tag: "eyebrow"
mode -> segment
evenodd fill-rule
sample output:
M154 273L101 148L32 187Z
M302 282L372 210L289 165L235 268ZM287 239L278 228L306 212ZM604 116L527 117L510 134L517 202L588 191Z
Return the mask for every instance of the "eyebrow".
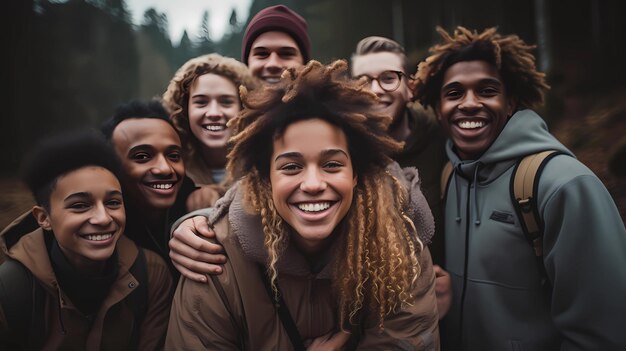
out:
M155 148L153 145L149 144L140 144L142 145L137 145L129 149L128 154L130 154L135 151L147 149L154 150ZM182 150L181 146L175 144L171 144L166 147L166 150L169 150L174 149L178 151Z
M340 149L326 149L321 152L321 156L324 157L328 157L333 156L338 154L342 154L349 158L349 156L344 150ZM298 152L287 152L277 156L274 161L275 162L279 160L281 158L302 158L302 154Z
M480 80L479 80L478 84L494 84L499 86L503 86L503 83L499 80L492 78L485 78ZM456 81L449 83L442 87L441 90L445 90L455 86L462 85L460 82Z
M76 198L91 198L92 194L89 192L79 192L68 195L63 201L67 201ZM123 196L122 192L118 190L110 190L106 192L107 196Z

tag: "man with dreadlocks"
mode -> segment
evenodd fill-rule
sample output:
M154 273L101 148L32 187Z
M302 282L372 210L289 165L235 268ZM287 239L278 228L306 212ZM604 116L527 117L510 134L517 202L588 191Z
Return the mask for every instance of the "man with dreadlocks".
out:
M477 33L459 26L451 36L439 27L443 42L430 48L432 55L418 66L415 96L425 106L432 106L449 138L446 150L453 167L445 198L445 227L446 267L452 279L453 299L451 309L444 320L451 350L626 350L626 302L626 231L610 195L598 178L549 133L543 119L530 109L542 103L545 89L544 74L536 71L532 48L514 35L502 36L493 28ZM545 150L557 150L556 156L547 160L540 176L534 202L544 234L535 241L536 247L543 247L543 254L535 254L525 236L510 193L511 179L520 158Z
M241 94L245 108L234 122L233 148L229 154L227 169L238 181L206 216L228 258L221 275L212 275L206 283L182 278L174 299L165 349L274 350L318 350L341 349L377 350L439 350L438 318L434 288L435 277L428 248L422 243L432 235L434 223L414 169L403 171L387 155L401 150L401 145L386 133L390 118L375 111L376 97L358 82L346 79L346 62L338 61L327 67L313 60L300 71L290 68L277 86Z

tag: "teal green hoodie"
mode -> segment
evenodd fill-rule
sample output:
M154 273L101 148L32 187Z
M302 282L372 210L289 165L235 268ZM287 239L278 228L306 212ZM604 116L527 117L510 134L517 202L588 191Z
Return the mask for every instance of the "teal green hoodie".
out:
M448 156L455 168L446 195L445 216L446 268L452 277L453 295L452 306L444 321L451 350L626 350L626 231L612 198L600 180L549 133L543 119L531 110L522 110L513 115L496 140L478 160L460 160L449 140L446 147ZM510 197L511 176L516 163L521 157L544 150L555 150L565 153L551 159L543 170L538 186L538 209L544 230L543 244L544 250L543 261L549 282L548 288L541 285L541 277L533 251L523 234Z

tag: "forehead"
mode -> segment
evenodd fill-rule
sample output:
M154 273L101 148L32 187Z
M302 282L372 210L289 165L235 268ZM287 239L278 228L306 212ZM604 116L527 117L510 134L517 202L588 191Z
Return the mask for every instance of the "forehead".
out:
M200 76L195 79L191 87L191 92L201 91L203 92L218 91L222 92L227 91L232 94L237 94L237 88L234 82L227 78L222 75L217 74L213 73L208 73Z
M284 48L293 48L300 52L299 48L295 40L288 34L284 32L278 31L269 31L263 33L256 38L251 46L251 50L260 47L273 49Z
M274 153L289 151L296 151L303 152L310 151L317 154L317 150L334 149L344 149L348 154L348 144L345 132L340 128L320 118L313 118L295 122L288 125L282 135L278 136L274 142Z
M476 60L474 61L464 61L458 62L450 66L444 73L443 77L442 88L449 84L455 83L466 84L474 84L486 80L494 80L502 83L501 77L496 67L493 65L485 61Z
M357 76L365 74L375 76L384 71L391 70L404 72L402 59L399 54L390 52L379 52L375 53L371 53L363 55L354 56L352 59L352 72L353 76Z
M168 146L175 145L181 147L180 139L177 133L171 125L165 121L160 119L146 118L132 118L123 121L117 125L113 133L112 138L113 143L118 150L127 150L137 145L151 145L155 147Z
M58 177L53 191L51 196L57 196L63 198L73 193L82 192L94 193L100 190L109 191L115 190L121 192L121 186L119 181L113 173L103 167L97 166L85 166L80 168L73 170Z

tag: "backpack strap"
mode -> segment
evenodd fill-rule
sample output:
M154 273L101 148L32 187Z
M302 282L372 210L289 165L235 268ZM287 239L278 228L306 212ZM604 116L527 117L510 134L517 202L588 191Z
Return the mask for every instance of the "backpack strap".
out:
M283 299L282 294L278 285L276 287L278 292L276 297L271 286L271 281L266 269L263 265L259 264L258 266L268 295L272 302L284 328L285 328L293 347L295 351L304 351L305 349L301 336L286 304Z
M26 350L38 350L43 344L45 336L44 314L45 296L42 286L33 277L32 273L21 263L15 260L8 258L0 267L0 302L8 325L13 338L14 342L21 343L21 347Z
M453 172L453 166L451 162L447 161L442 170L440 181L440 195L442 200L446 198L447 189L451 176Z
M512 188L513 202L522 228L527 240L534 250L535 256L539 257L543 257L543 233L540 226L541 223L537 206L538 183L540 175L540 170L551 157L558 153L553 150L549 150L525 156L518 164L514 171Z
M139 341L140 328L147 312L148 304L148 287L149 283L148 278L147 263L143 247L137 247L138 251L138 254L133 264L130 268L129 271L139 283L137 287L129 296L127 301L132 310L134 319L131 341L131 349L137 349Z

